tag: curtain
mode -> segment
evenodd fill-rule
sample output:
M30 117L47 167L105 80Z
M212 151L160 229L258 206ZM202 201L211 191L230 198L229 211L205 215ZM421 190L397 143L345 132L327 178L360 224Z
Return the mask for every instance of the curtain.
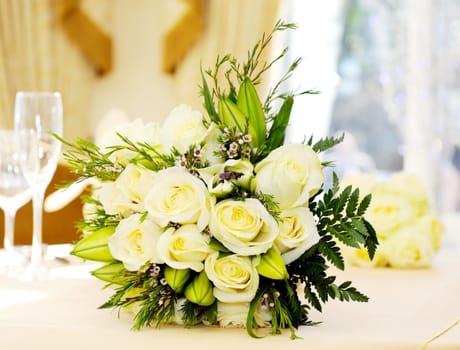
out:
M206 2L204 31L196 45L187 55L177 70L174 84L178 100L196 107L202 107L202 100L197 86L201 85L200 65L205 69L214 66L216 56L230 53L241 60L245 59L248 51L252 49L254 45L264 32L270 32L278 18L279 0L224 0L214 1Z
M72 43L61 29L55 14L55 0L0 0L0 127L9 128L13 127L14 99L17 91L60 91L63 97L64 111L64 137L72 141L76 136L85 137L91 132L87 129L88 122L88 103L90 96L90 86L95 78L92 68L79 49ZM106 7L108 3L92 1L91 7Z

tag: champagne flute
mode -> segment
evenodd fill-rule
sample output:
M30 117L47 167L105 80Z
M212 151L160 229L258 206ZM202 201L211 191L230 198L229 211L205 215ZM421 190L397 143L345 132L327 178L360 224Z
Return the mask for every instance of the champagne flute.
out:
M56 92L18 92L16 96L14 116L14 124L16 129L31 129L35 131L37 142L36 147L33 147L33 142L25 147L26 157L26 162L24 162L24 174L32 189L33 209L33 227L31 257L31 262L30 266L32 271L40 273L43 268L42 233L42 222L44 197L45 191L51 180L56 170L61 150L61 142L52 135L53 133L62 136L63 128L63 114L62 99L60 93ZM34 159L38 159L38 163L35 163Z
M31 198L30 186L24 176L22 170L20 160L22 155L21 148L25 139L29 137L35 137L32 130L21 131L4 129L0 131L0 207L4 212L5 223L4 232L4 243L5 259L3 265L7 273L14 273L16 268L20 267L25 258L15 251L14 246L14 226L16 213L18 209L28 202Z

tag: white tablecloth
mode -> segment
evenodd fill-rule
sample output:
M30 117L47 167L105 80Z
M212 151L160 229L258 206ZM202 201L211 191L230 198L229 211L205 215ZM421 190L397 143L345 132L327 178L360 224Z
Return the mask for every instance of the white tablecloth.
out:
M340 280L352 280L355 286L370 297L369 303L358 303L330 302L325 306L322 314L314 313L311 319L323 322L319 325L300 328L296 334L304 339L290 340L288 332L280 336L268 336L263 339L251 339L244 329L226 329L199 327L187 329L171 326L164 326L159 329L130 330L132 323L127 314L119 318L116 311L96 309L111 295L111 290L102 290L104 283L89 276L88 271L91 266L63 266L52 271L59 277L53 280L37 282L26 282L0 277L0 349L67 349L180 349L251 349L286 349L336 350L340 349L361 350L416 350L430 338L460 318L460 228L460 224L449 224L449 230L441 250L436 257L432 268L423 270L366 269L350 268L338 274ZM460 324L428 345L427 349L445 349L460 350Z

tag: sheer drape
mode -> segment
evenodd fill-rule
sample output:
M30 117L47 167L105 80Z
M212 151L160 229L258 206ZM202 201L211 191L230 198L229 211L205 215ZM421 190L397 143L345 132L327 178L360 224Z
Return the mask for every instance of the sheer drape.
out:
M246 57L247 53L260 38L263 32L270 32L277 19L278 14L279 0L220 0L206 2L205 27L204 32L197 44L187 56L176 73L175 82L176 89L180 101L196 106L202 106L201 97L197 93L201 81L199 68L201 64L203 68L213 67L217 54L223 55L229 53L242 60Z
M64 136L69 139L73 139L77 136L88 136L87 123L87 105L90 94L89 87L94 78L92 69L77 47L72 44L61 29L55 16L55 0L0 0L0 127L12 127L13 123L14 103L15 93L20 90L35 90L60 91L63 96L65 120L64 131ZM99 6L106 6L103 1Z

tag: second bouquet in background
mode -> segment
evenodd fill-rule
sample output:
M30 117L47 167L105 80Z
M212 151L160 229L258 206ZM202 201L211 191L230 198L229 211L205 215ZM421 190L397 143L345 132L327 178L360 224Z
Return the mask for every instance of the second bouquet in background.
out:
M389 267L400 268L425 268L431 266L433 259L441 244L441 240L444 233L444 227L430 203L426 189L416 176L400 172L382 180L368 174L358 174L343 179L342 185L346 184L355 186L360 189L362 193L371 193L373 200L365 215L366 219L373 225L380 243L373 260L370 259L365 249L353 249L348 247L344 248L345 256L350 263L359 266Z

